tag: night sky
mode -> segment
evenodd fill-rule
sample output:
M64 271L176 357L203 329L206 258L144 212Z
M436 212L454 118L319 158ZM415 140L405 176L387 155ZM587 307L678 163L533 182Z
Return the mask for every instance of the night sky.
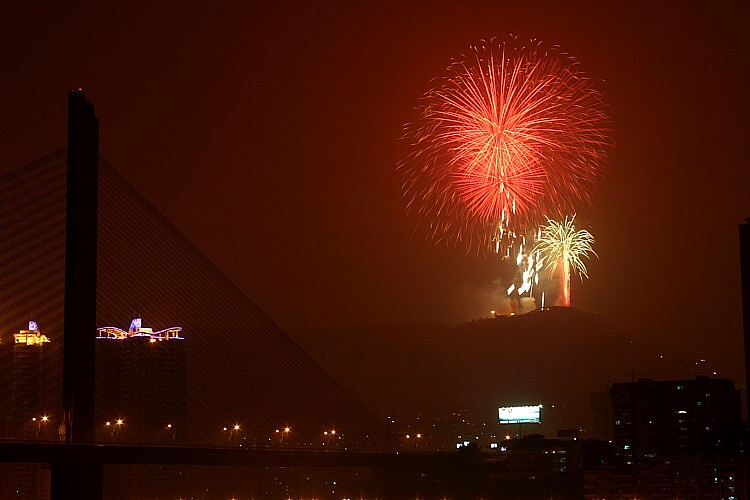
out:
M101 122L101 153L282 328L309 346L317 341L311 333L334 327L383 323L459 323L489 312L488 296L501 272L499 261L455 247L437 246L417 231L418 217L405 211L396 164L409 150L400 138L403 124L416 119L418 100L454 57L478 39L514 35L556 44L579 60L585 73L602 81L616 145L610 150L607 173L595 188L591 207L580 207L579 216L596 237L599 259L589 263L589 281L573 283L573 306L595 313L632 338L658 342L689 358L706 357L719 373L741 381L741 323L737 225L750 215L748 158L750 46L747 30L750 8L746 2L326 2L153 2L135 8L132 2L1 2L0 9L1 95L0 173L65 146L66 93L84 86Z

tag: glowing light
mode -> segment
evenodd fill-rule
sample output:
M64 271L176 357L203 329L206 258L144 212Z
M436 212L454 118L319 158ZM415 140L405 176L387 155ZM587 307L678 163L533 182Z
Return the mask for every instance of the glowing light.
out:
M403 189L408 207L426 218L432 237L438 241L460 242L506 254L516 237L535 227L545 214L557 215L572 210L578 201L588 202L592 182L601 175L605 151L609 145L606 126L608 119L601 96L592 81L580 71L575 60L554 48L545 48L538 42L523 43L515 38L504 41L494 40L479 43L453 61L435 87L423 95L418 122L405 125L405 136L413 151L398 165L404 176Z
M141 318L137 317L132 320L127 332L117 327L109 326L101 327L97 329L97 338L102 339L125 339L135 337L146 337L152 343L168 340L182 340L185 338L181 336L182 327L175 326L154 332L152 328L143 327Z
M129 327L129 333L137 333L141 328L142 324L142 320L140 317L136 317L134 318L133 318Z
M499 424L541 423L541 413L542 405L536 405L532 406L499 407L498 409Z
M593 236L587 230L576 230L574 225L575 215L570 219L566 216L563 222L558 222L547 218L547 225L542 228L541 235L535 246L535 251L539 252L540 262L545 266L543 267L553 273L560 268L561 300L561 305L570 306L570 276L573 271L577 272L581 278L588 277L583 258L589 258L589 254L597 255L592 246L594 242Z
M21 330L17 333L13 334L15 344L21 344L29 346L32 345L42 345L50 342L49 338L41 333L36 322L34 321L28 321L29 330Z

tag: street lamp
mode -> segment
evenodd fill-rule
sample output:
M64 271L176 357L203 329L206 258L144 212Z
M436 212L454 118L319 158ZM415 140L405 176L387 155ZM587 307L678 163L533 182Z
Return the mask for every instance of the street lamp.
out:
M285 443L285 441L291 430L291 428L287 426L285 427L284 427L283 431L276 429L276 433L279 437L279 443L283 446Z
M49 419L48 415L44 415L39 418L36 417L32 417L32 423L36 423L37 427L36 436L40 437L42 432L41 429L42 424L46 424Z
M325 440L327 445L330 446L333 439L335 439L336 433L335 429L333 429L329 431L328 430L324 431Z
M228 441L231 443L233 439L235 433L240 431L241 428L239 424L235 423L232 427L223 427L223 431L228 433Z
M418 446L419 441L422 437L422 433L418 433L413 435L411 434L405 434L405 444L408 449L409 445L410 440L411 442L411 446L416 449Z
M113 426L112 421L106 421L105 427L110 429L111 437L112 435L113 442L116 442L119 435L124 422L123 418L118 418Z

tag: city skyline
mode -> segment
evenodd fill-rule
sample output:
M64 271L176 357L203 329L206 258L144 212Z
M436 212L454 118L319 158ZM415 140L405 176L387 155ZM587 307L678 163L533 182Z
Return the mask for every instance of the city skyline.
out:
M587 283L573 282L573 306L597 313L617 330L636 339L670 346L676 356L710 360L720 375L742 381L741 332L737 227L750 213L745 192L749 182L740 153L747 130L742 113L749 103L742 84L748 72L748 47L742 24L748 7L731 2L712 7L695 4L539 4L534 7L437 4L308 4L292 2L275 6L229 8L200 5L176 11L159 4L149 11L81 4L52 7L12 5L0 7L9 78L0 83L6 96L13 96L3 121L8 131L1 140L3 173L64 146L65 91L83 85L103 123L101 152L264 311L304 346L313 350L325 328L391 323L459 323L489 312L487 294L502 295L500 264L451 247L437 246L415 232L416 220L406 212L395 166L404 149L399 140L403 124L416 119L417 100L456 55L478 39L514 33L556 44L579 60L585 73L602 81L616 145L609 154L608 172L593 189L592 205L577 218L596 235L599 260L591 261ZM33 21L35 37L22 34ZM324 351L314 354L327 369Z
M738 223L746 267L750 175L743 166L750 46L744 31L750 8L744 4L543 2L528 6L489 2L290 2L234 3L131 4L0 5L0 43L6 63L0 194L0 313L3 391L3 492L24 496L98 498L166 489L275 497L342 495L390 497L390 493L491 496L544 487L546 496L596 494L700 491L742 498L747 477L739 433L744 377ZM572 281L572 307L554 307L511 316L502 303L514 265L453 245L433 244L408 206L399 165L409 150L409 124L421 119L420 102L441 74L474 43L508 36L559 47L601 91L613 146L596 184L585 188L590 205L576 205L576 230L597 235L586 282ZM533 405L540 414L511 433L496 408ZM742 275L746 318L749 277ZM182 468L211 463L211 473ZM117 326L132 312L128 332Z
M94 364L82 376L85 382L94 384L93 393L112 393L113 401L103 397L107 407L94 403L93 430L103 430L106 421L139 413L152 414L152 409L135 410L124 395L121 404L117 400L118 380L128 381L127 364L141 365L133 383L147 393L152 379L161 368L186 381L181 390L187 387L187 426L177 430L194 442L210 442L227 420L251 425L259 432L266 427L293 424L301 436L306 428L316 434L333 424L357 439L380 433L380 425L362 406L325 372L173 226L104 159L100 162L98 174L100 197L96 259L81 267L97 269L94 328L100 325L97 335L87 336L84 328L73 331L94 344L95 353L82 355L73 365ZM2 177L2 224L8 237L3 240L2 292L0 326L9 331L27 310L37 311L37 318L47 320L50 341L60 343L67 295L63 298L65 243L65 193L66 153L62 150ZM169 327L146 338L137 318L127 330L139 332L132 336L112 326L136 311L156 324L174 325L179 317L180 327ZM67 342L67 321L64 352L77 353ZM183 341L180 328L192 333ZM173 382L164 380L157 387L165 387ZM153 361L154 370L148 369L146 360ZM159 344L160 333L169 341ZM151 355L136 355L143 350L151 351ZM95 389L102 382L111 388Z

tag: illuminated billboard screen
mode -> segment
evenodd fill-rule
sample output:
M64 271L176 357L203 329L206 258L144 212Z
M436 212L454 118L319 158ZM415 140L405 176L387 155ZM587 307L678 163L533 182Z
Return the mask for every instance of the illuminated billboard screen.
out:
M542 405L536 405L532 406L501 407L498 409L499 421L500 424L540 423L541 419L541 413Z

